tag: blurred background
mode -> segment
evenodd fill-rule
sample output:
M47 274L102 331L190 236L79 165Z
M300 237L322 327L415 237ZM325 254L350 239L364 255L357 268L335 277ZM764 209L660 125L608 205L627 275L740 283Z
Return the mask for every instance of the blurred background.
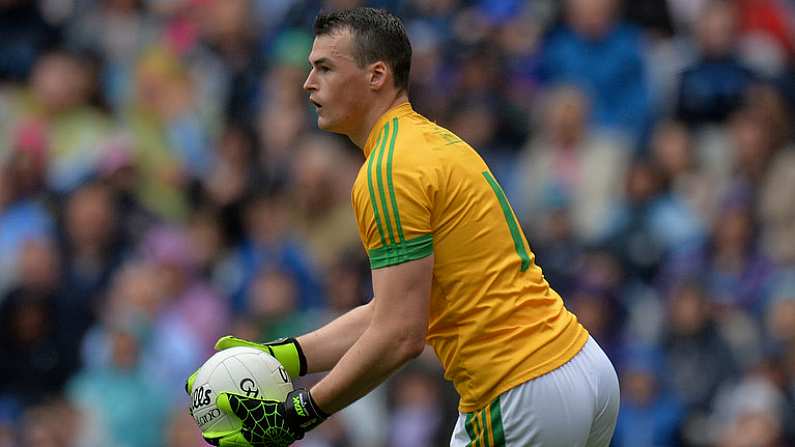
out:
M548 280L614 361L621 378L622 402L614 446L795 447L795 1L791 0L335 0L0 0L0 447L192 447L204 445L188 412L183 380L211 353L215 338L227 333L258 340L300 334L370 299L369 271L350 208L350 188L363 157L346 139L318 131L302 86L312 41L311 26L318 10L365 4L389 8L405 21L414 49L410 96L417 110L457 133L479 150L505 188ZM412 363L374 393L333 418L299 444L304 447L447 447L456 415L456 397L431 353Z

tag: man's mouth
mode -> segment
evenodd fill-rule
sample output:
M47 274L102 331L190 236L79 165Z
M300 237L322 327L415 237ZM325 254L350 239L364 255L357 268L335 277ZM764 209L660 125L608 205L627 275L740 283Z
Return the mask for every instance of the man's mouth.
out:
M316 101L310 98L310 102L318 109L322 108L322 105Z

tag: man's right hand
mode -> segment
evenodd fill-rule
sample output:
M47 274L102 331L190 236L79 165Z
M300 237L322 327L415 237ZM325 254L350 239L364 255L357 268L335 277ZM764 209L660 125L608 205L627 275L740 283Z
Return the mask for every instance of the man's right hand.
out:
M305 375L307 370L306 360L300 345L295 338L283 338L264 343L253 342L229 335L218 338L214 348L219 351L225 349L233 347L251 347L262 351L274 357L285 369L290 377L294 378Z

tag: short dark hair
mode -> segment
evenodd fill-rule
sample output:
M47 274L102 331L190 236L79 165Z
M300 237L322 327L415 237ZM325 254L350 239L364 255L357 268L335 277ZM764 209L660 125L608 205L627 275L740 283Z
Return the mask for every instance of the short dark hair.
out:
M354 41L354 57L357 63L361 66L378 61L385 61L393 70L395 86L400 90L408 90L412 50L404 25L399 18L385 10L367 7L353 8L322 13L317 16L314 25L314 36L328 35L344 29L349 29L352 33Z

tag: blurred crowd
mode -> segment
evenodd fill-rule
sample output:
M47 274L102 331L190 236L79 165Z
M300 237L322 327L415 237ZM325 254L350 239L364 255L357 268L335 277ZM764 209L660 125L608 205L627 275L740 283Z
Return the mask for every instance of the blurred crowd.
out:
M410 95L415 108L476 146L505 188L546 277L614 361L621 379L622 402L614 446L795 447L795 0L785 0L219 0L0 0L0 447L193 447L203 445L183 391L184 378L210 356L215 338L228 333L260 341L303 333L370 299L369 271L350 208L350 186L364 157L347 139L318 131L302 85L307 70L313 19L319 10L365 4L388 8L404 19L414 48ZM456 415L456 396L429 352L373 393L328 421L299 444L304 447L446 447Z

